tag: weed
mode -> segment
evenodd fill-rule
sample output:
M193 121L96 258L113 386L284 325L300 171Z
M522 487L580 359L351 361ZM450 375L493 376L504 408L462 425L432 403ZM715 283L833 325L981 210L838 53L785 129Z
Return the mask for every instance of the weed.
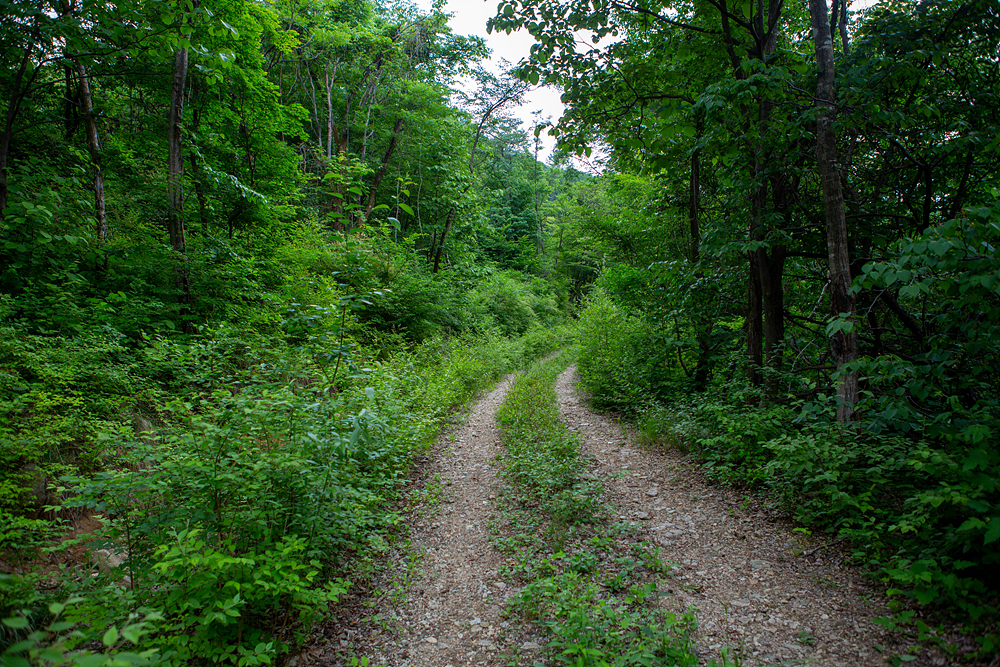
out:
M511 558L501 571L528 581L510 603L507 611L539 625L548 635L547 664L598 667L604 665L697 665L691 637L695 624L691 612L679 617L659 609L659 588L649 577L668 575L672 566L660 558L661 551L645 542L622 548L618 541L629 543L642 527L626 522L610 523L611 510L602 503L600 482L580 476L584 469L575 441L558 421L551 385L563 362L537 367L516 382L500 415L506 449L500 459L507 488L502 494L496 525L519 526L512 536L494 538L499 548ZM544 543L525 531L525 526L544 527L547 538ZM521 664L519 655L511 664Z

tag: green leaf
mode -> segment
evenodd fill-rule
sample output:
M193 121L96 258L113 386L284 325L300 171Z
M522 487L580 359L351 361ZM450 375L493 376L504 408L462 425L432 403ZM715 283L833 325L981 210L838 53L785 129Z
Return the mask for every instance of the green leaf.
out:
M402 202L399 202L398 205L402 210L412 216L415 216L414 210L408 205Z
M2 624L13 629L22 629L28 627L29 623L28 619L22 616L20 617L2 618Z
M118 640L119 634L117 629L114 625L104 633L102 640L103 644L108 647L112 647Z
M1000 537L1000 517L995 516L990 518L984 538L984 545L997 541Z

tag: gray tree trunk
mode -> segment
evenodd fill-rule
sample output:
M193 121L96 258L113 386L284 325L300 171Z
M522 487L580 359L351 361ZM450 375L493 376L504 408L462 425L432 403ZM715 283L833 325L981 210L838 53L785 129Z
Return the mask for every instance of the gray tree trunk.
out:
M83 114L93 172L93 185L95 196L95 205L96 231L99 242L104 243L107 238L106 202L105 197L100 143L93 108L92 94L86 69L82 62L76 61L76 70L79 77L79 96Z
M856 310L855 297L851 290L850 260L845 209L838 165L836 138L833 128L835 112L835 78L833 38L825 0L810 0L809 4L819 73L816 98L817 112L817 160L826 217L831 305L832 316L847 314L851 327L850 331L837 331L830 340L831 350L839 370L858 359L858 340L856 328ZM855 409L858 393L858 378L856 373L842 374L838 388L837 421L845 422L856 418Z

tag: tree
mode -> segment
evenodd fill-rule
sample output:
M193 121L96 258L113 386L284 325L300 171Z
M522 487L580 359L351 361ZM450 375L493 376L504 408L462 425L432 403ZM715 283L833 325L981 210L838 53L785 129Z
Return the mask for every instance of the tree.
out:
M841 188L841 174L838 168L837 139L833 126L836 108L834 52L834 45L826 0L810 0L809 4L812 23L816 57L819 73L816 98L817 116L817 162L821 183L826 221L830 285L830 299L833 317L839 317L830 343L839 373L837 419L842 422L853 419L858 390L858 373L846 369L858 359L858 342L855 318L855 297L851 287L852 281L844 200ZM832 12L837 15L835 2ZM844 36L845 52L848 44Z

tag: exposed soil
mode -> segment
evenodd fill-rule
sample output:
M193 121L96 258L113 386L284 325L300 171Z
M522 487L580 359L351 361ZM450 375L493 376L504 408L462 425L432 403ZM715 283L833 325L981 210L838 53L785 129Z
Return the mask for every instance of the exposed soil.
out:
M790 524L737 492L705 483L696 466L676 451L646 451L633 446L617 422L590 411L576 390L578 375L573 366L559 377L556 387L562 420L580 435L583 454L605 486L605 498L615 506L618 518L641 524L639 538L663 545L662 558L679 564L666 605L679 612L694 607L699 626L697 639L703 663L726 645L740 651L744 665L798 665L851 666L884 665L886 656L875 648L892 644L871 618L885 614L880 593L869 588L855 569L842 564L840 554L793 531ZM424 466L424 509L411 515L411 541L385 559L386 565L375 576L368 595L358 595L341 606L338 620L327 627L327 640L313 645L289 664L351 665L351 657L367 657L372 665L395 667L448 667L507 664L504 654L538 652L545 641L502 617L501 610L518 588L497 578L501 558L490 542L486 527L498 481L492 464L501 442L494 416L513 380L510 376L476 404L464 425L443 436Z
M621 428L611 420L588 409L575 387L579 377L574 367L559 376L556 386L562 420L581 436L582 453L591 461L591 472L606 476L605 495L618 509L619 518L641 522L645 528L639 537L663 545L662 558L680 564L674 577L673 596L666 598L678 613L693 606L699 623L699 654L711 658L724 645L742 652L745 665L810 664L838 667L885 664L885 655L873 647L888 645L883 629L869 619L886 613L881 594L869 588L854 568L843 566L840 555L792 531L792 525L732 489L707 484L693 462L677 451L644 450L633 446Z
M509 376L474 406L464 424L443 436L422 471L426 485L424 510L414 513L409 549L419 556L416 569L411 570L404 549L390 557L392 568L379 574L371 589L382 593L376 598L370 597L342 610L341 619L359 631L344 631L332 645L314 646L306 656L321 664L349 664L350 655L368 657L371 665L406 667L506 664L497 654L521 639L499 615L506 601L514 591L496 577L501 558L492 545L485 525L497 481L492 462L499 450L500 436L494 417L514 378ZM440 505L435 499L440 489Z

